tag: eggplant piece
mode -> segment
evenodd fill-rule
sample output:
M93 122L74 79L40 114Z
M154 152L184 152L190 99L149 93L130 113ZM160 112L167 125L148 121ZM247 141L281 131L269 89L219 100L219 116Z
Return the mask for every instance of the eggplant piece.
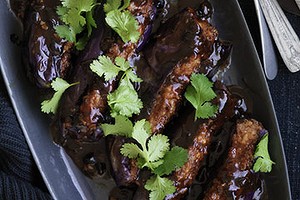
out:
M208 58L213 58L215 51L214 46L219 43L217 30L210 24L207 21L199 20L194 10L190 8L184 13L188 13L195 26L196 26L198 31L194 37L194 43L196 43L193 54L187 58L185 58L177 64L167 76L158 91L151 109L150 113L148 117L148 121L150 122L152 133L156 133L161 132L169 121L173 118L177 111L181 103L183 98L183 94L187 86L190 82L190 78L192 74L198 72L202 73L207 74L211 72L213 68L209 68L207 63L212 61ZM218 72L215 69L214 72Z
M188 57L192 56L197 49L205 47L200 47L199 41L194 38L200 38L199 27L197 21L198 17L192 9L186 9L166 21L156 33L152 39L142 52L142 57L137 63L137 75L143 79L143 81L140 85L139 91L139 95L143 101L144 107L137 119L148 118L150 108L153 104L154 98L153 94L157 93L166 78L179 61L188 60ZM201 62L202 73L208 74L208 77L213 77L218 71L222 71L229 64L232 45L228 42L217 40L213 43L212 49L207 49L208 52L212 51L208 59Z
M106 101L104 93L110 92L113 86L106 84L104 80L98 77L90 69L90 63L99 56L103 54L102 44L105 42L110 42L106 39L111 37L111 30L106 27L104 19L105 15L101 7L97 7L94 16L97 26L92 32L89 40L86 45L85 50L80 52L74 64L74 68L70 73L70 77L67 81L71 83L78 82L80 83L66 90L61 99L57 113L51 125L54 142L64 147L66 151L76 164L87 176L97 178L105 176L110 176L110 164L107 157L106 148L107 150L106 142L101 129L92 122L102 119L104 113L106 109ZM95 104L98 108L92 108Z
M168 76L163 84L160 88L155 99L154 104L151 109L151 111L147 120L149 121L151 128L152 133L157 133L161 131L177 112L179 106L181 102L183 97L183 93L190 81L190 77L192 73L196 71L196 70L200 65L201 61L200 56L194 56L194 55L184 60L176 65L173 70Z
M166 21L166 22L162 24L156 33L153 37L149 45L147 45L143 51L143 55L147 64L156 74L155 80L159 87L163 81L165 77L176 64L181 60L194 54L202 54L197 49L205 49L204 45L199 42L202 41L214 41L214 38L206 39L205 36L212 37L216 37L217 35L216 30L208 30L209 28L213 29L213 27L205 21L199 19L197 15L195 10L191 8L187 8ZM212 52L210 45L206 43L206 49L202 51L206 53Z
M194 53L189 57L183 59L177 63L164 82L161 86L157 96L156 97L154 105L148 117L153 133L163 128L172 118L177 112L182 100L182 96L185 89L189 82L189 79L192 73L199 71L206 74L214 70L211 69L219 69L228 64L228 60L231 50L231 45L224 44L217 40L216 31L211 25L204 21L200 21L203 27L203 32L199 31L199 26L197 29L198 31L193 34L202 34L198 37L203 39L200 45L195 44L195 49L198 49L198 52L202 52L202 58L205 59L201 64L201 56L194 55ZM138 177L136 175L132 176L129 172L131 167L130 163L130 159L128 159L126 164L122 162L119 167L115 169L115 173L128 174L131 178L128 177L124 180L120 179L117 184L121 184L125 186L130 185L135 182L134 177ZM198 23L197 18L192 8L181 13L184 17L176 16L174 17L178 20L182 20L187 21L188 18L191 21ZM147 91L147 87L153 91L156 86L151 86L151 82L157 83L152 78L153 76L141 83L141 91L143 87L143 84L147 84L144 91ZM149 71L144 68L137 73L144 75L142 77L143 79L148 73L154 72L148 66ZM149 92L142 93L143 103L148 99L144 101L145 95L152 95L151 99L153 99L153 92ZM138 118L143 118L148 111L144 109ZM175 41L170 40L171 46ZM184 31L182 29L178 29L178 31ZM166 41L165 46L169 45ZM111 157L117 156L112 154ZM173 17L169 20L173 21ZM195 35L191 37L194 39ZM210 40L206 39L210 37ZM147 104L145 107L147 110ZM181 49L176 50L180 51Z
M70 134L78 138L82 138L92 136L98 133L94 131L98 132L97 124L100 122L106 121L107 115L106 111L108 107L107 104L107 95L116 88L116 80L105 81L92 72L89 67L90 63L99 56L104 54L113 60L118 56L120 56L126 59L132 56L135 52L137 44L129 43L124 44L119 38L114 38L109 28L104 25L104 15L102 10L94 13L101 12L100 16L97 16L97 28L93 32L91 38L82 54L79 56L79 60L76 61L76 66L70 82L80 82L80 84L76 85L65 92L63 96L58 118L61 124L59 132L61 133L63 137ZM153 6L151 1L146 1L137 0L132 1L128 9L140 19L144 19L142 23L150 23L150 18L151 14L150 10ZM147 24L139 24L139 31L144 31ZM61 139L58 143L64 143Z
M234 118L238 112L239 108L239 97L230 93L224 85L216 81L214 89L218 96L214 100L214 104L219 105L219 110L216 117L204 120L202 119L194 120L195 112L193 107L188 104L184 106L180 109L179 114L166 128L164 132L168 133L172 146L180 146L188 150L188 160L181 168L176 170L169 178L173 181L177 191L173 194L167 196L166 199L180 199L184 198L197 176L200 168L206 157L209 153L208 150L214 140L223 130L225 124ZM140 185L136 193L136 199L146 199L149 193L143 188L147 178L141 177L146 180L138 185ZM144 175L141 173L140 177Z
M112 175L113 175L115 181L118 186L134 187L134 183L138 178L139 171L140 171L135 160L129 158L124 156L120 153L120 150L123 144L129 142L134 142L128 138L117 136L114 140L111 147L110 148L111 150L110 155L110 159L113 171ZM115 170L118 169L120 170Z
M219 107L221 109L215 118L213 118L206 120L200 121L200 124L196 131L187 135L186 131L182 134L183 127L191 127L188 129L191 133L191 128L196 126L194 125L192 117L188 118L186 123L183 123L177 126L175 131L175 135L172 143L182 146L188 149L188 161L179 169L175 171L171 177L171 181L172 179L176 188L176 192L173 194L168 196L166 199L180 199L185 196L189 188L193 183L205 158L209 154L208 150L212 142L213 137L219 133L226 122L230 120L235 116L238 103L237 97L229 93L226 89L222 89L222 84L217 83L217 87L218 101ZM182 120L181 116L178 120Z
M71 65L71 53L73 46L73 44L59 37L55 31L55 27L61 23L56 12L56 8L60 1L44 0L46 1L36 1L31 3L34 5L30 5L25 12L23 23L24 29L24 39L27 44L23 49L23 58L24 62L27 67L28 75L39 87L46 88L50 87L51 81L58 77L64 78L70 69Z
M54 125L60 127L55 131L55 141L63 146L68 150L78 166L82 169L82 154L77 155L73 152L80 152L82 148L87 148L95 142L103 140L103 135L102 130L98 127L99 123L107 122L111 122L108 110L107 99L107 95L115 89L117 84L117 80L105 81L90 70L90 63L101 55L105 55L114 60L118 55L129 60L136 52L137 44L129 43L124 44L111 30L109 27L105 26L103 10L99 8L96 12L96 18L97 28L93 30L91 38L86 46L85 50L78 56L75 69L70 82L79 82L81 83L68 89L63 95L60 105L58 114ZM151 1L134 0L127 9L131 12L140 20L139 29L142 35L145 29L151 21L152 14L151 9L153 6ZM92 150L90 153L95 153L102 148ZM83 171L88 175L94 174L87 171ZM92 178L98 177L96 173ZM96 171L94 168L88 170ZM79 145L73 145L74 142ZM108 148L108 147L105 148L105 152Z
M203 199L203 193L207 187L209 183L214 176L216 171L217 171L219 166L222 164L227 153L231 137L235 129L235 120L231 120L225 122L221 130L216 134L212 135L211 143L208 148L208 154L200 165L198 173L190 188L189 188L185 199L191 200L198 199Z
M79 103L83 101L82 109L87 106L88 103L97 103L102 106L102 111L104 106L100 102L94 101L90 99L86 100L83 98L86 94L88 96L92 94L98 95L94 97L94 100L102 99L102 94L102 90L106 91L110 91L111 87L105 87L104 81L96 76L90 69L90 63L99 56L103 54L103 50L101 48L102 43L107 40L111 36L111 32L105 25L104 17L105 15L101 7L100 7L95 10L95 16L97 28L94 29L84 51L81 51L75 63L74 68L71 72L68 81L72 83L79 82L79 84L73 86L66 90L61 99L59 107L52 126L58 129L52 132L54 133L54 141L59 144L65 144L65 137L71 133L74 133L72 137L75 138L83 138L86 136L77 134L81 128L85 129L81 125L77 127L73 125L80 121L79 117L78 110L80 110L80 105ZM87 88L90 88L91 92L87 93ZM83 113L83 118L86 119L85 113ZM100 89L101 91L101 95L99 96Z
M92 75L90 81L94 82L92 87L82 90L86 92L81 99L72 99L71 109L75 107L74 104L80 104L78 109L74 112L77 117L73 121L73 127L84 127L76 133L83 136L93 135L93 131L96 130L97 124L101 122L105 121L106 115L105 111L107 110L107 95L111 92L116 88L116 80L105 81L101 78L98 78L97 75ZM91 60L95 59L100 55L104 54L113 60L118 56L128 59L135 53L137 45L129 42L125 44L117 38L112 38L112 34L105 33L102 41L96 46L92 40L90 43L92 50L97 49L92 55L87 62L86 71L88 71L84 74L95 74L90 71L89 66ZM134 15L141 21L139 25L139 30L142 34L146 27L151 21L151 15L152 1L147 1L135 0L130 3L128 10ZM83 55L84 61L89 56ZM84 89L84 85L80 84L81 85L76 87L83 87ZM104 16L101 16L101 19L104 19ZM78 80L73 80L73 82L77 82ZM73 91L77 88L74 86ZM69 113L64 111L64 113ZM100 35L96 33L96 35ZM102 118L102 120L98 119Z
M254 157L253 157L256 145L261 135L261 133L265 131L262 125L257 121L253 119L242 119L237 122L236 126L236 130L231 140L231 146L229 150L228 155L222 167L218 172L216 178L212 182L210 187L205 193L204 200L213 199L259 199L263 196L262 187L262 182L259 178L258 174L253 173L251 169L254 162Z

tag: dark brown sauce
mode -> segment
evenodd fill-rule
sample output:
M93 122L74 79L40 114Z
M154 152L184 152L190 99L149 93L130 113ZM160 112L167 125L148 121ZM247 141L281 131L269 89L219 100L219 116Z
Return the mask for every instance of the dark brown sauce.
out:
M34 83L43 88L49 87L52 80L57 77L64 77L68 71L70 56L69 52L72 47L72 44L61 38L55 33L55 27L61 23L56 13L56 7L60 1L58 0L53 1L49 0L40 1L38 0L34 1L18 0L11 0L10 2L12 9L23 23L23 40L22 44L23 56L23 62L27 68L28 74L33 79Z
M172 21L167 22L165 21L187 7L197 8L197 14L203 19L210 20L213 10L210 3L206 1L172 1L160 0L157 6L158 13L150 42L140 53L133 62L137 67L137 74L144 80L143 84L139 85L139 93L143 100L145 109L139 117L142 118L147 115L153 96L157 91L164 78L175 64L181 59L198 51L197 46L200 42L197 38L191 37L198 31L198 27L191 26L188 22L184 24L178 24L181 28L187 30L180 35L170 34L175 26ZM104 138L101 130L95 131L96 134L88 138L78 138L76 134L84 127L75 127L74 134L65 139L68 149L66 149L77 164L88 176L96 178L111 178L111 165L108 153L110 138ZM202 164L197 177L193 185L189 188L189 192L185 199L198 199L202 197L205 190L208 186L209 181L214 177L214 173L224 160L224 156L228 150L229 142L233 127L233 122L228 121L218 133L213 136L212 143L209 148L209 153ZM165 132L170 138L173 144L187 148L191 142L201 120L194 120L194 110L192 106L185 102L177 116L166 128ZM61 41L50 41L42 35L37 34L38 50L42 50L43 54L31 56L37 56L41 66L47 66L42 63L49 59L50 51L61 52ZM235 113L237 117L242 117L246 111L251 111L252 104L244 93L242 89L236 86L232 86L228 88L231 93L239 97L238 104L235 109ZM49 64L53 66L49 72L43 68L38 70L38 76L44 81L52 80L60 72L56 67L60 61L60 57L53 56ZM209 69L216 65L227 66L228 62L221 59L223 53L220 44L216 44L210 58L204 63ZM134 195L136 188L127 188L119 187L111 191L110 195L110 199L131 199ZM11 5L13 10L20 19L24 20L26 8L29 4L27 0L11 0ZM221 112L228 99L227 94L221 90L217 90L220 98L215 101L219 101L219 112ZM91 114L88 118L92 121L98 121L101 117L103 121L109 121L112 119L107 119L96 109L89 113ZM236 172L234 175L237 185L235 187L239 187L239 182L251 172ZM261 186L254 192L254 196L259 198L264 190L263 181L261 181ZM38 21L40 13L36 12L28 17L32 19L28 23L31 23ZM56 1L47 0L45 6L37 9L47 9L48 5L52 9ZM57 19L53 19L50 14L46 21L51 21L53 25L58 23ZM252 176L254 184L260 181L257 176ZM164 31L166 36L172 35L172 37L165 37L156 33ZM104 85L108 91L111 85ZM90 77L82 80L88 82ZM83 70L77 74L83 73L88 74ZM63 114L70 115L69 111ZM230 190L235 191L233 186ZM89 56L84 54L84 58ZM71 99L70 104L74 103ZM227 49L231 48L229 44ZM168 43L164 44L167 39Z

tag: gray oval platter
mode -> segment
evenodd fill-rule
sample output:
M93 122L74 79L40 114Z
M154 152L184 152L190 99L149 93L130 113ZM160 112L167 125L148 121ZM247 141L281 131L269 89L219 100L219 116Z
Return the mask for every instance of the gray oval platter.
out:
M61 147L53 144L49 129L49 118L40 111L40 100L36 97L37 89L28 80L23 66L22 65L20 48L10 41L10 35L15 34L21 36L21 26L9 9L7 1L2 0L0 3L0 59L1 71L7 87L14 108L21 126L38 167L50 192L54 199L106 199L109 191L109 182L95 183L91 180L85 177L76 167ZM253 117L262 122L266 128L270 133L270 153L272 158L276 164L270 174L265 175L266 183L269 199L291 199L291 196L283 146L273 105L270 94L254 44L239 6L236 0L210 0L214 8L213 24L217 27L220 34L220 38L231 41L233 45L232 63L224 78L225 83L230 84L238 85L246 89L253 103Z

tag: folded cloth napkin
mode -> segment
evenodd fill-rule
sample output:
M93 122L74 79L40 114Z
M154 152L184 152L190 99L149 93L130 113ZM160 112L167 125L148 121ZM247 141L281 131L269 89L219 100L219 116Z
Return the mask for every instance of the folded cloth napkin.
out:
M52 199L48 192L36 166L27 144L24 136L20 128L10 102L1 76L0 83L0 199L7 200L17 199L18 200L43 200Z

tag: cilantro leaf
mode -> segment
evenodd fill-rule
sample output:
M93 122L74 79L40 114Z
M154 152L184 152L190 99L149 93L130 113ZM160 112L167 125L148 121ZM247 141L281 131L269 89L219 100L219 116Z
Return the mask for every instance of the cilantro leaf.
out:
M120 67L121 70L125 72L127 70L131 68L130 65L131 64L122 57L116 57L115 61L116 65Z
M168 175L172 173L171 172L183 166L187 160L188 158L188 154L187 150L181 147L175 146L170 151L166 152L166 153L163 159L164 161L162 164L155 169L154 168L154 173L160 176L164 175Z
M210 117L214 116L218 109L219 108L215 105L213 105L209 102L206 102L202 104L201 109L197 109L196 111L196 115L198 118L207 119Z
M79 50L83 50L85 46L88 41L89 38L88 35L84 35L83 37L79 38L77 42L75 44L76 49Z
M107 13L113 10L119 10L121 11L125 9L129 6L130 2L130 0L123 0L123 5L124 6L120 7L122 5L122 1L120 0L107 0L107 1L104 5L104 11Z
M131 83L127 84L121 83L125 81L122 80L119 86L114 92L109 94L107 97L109 106L111 107L111 116L116 117L114 116L121 115L129 117L131 117L133 113L134 114L138 114L143 106L142 102L139 98L137 93L134 89Z
M117 57L115 60L116 65L119 66L119 67L124 73L123 77L127 79L128 81L135 82L142 82L142 79L138 78L136 74L134 73L133 69L130 65L130 63L123 58L121 57Z
M107 82L108 81L117 76L120 71L120 68L114 65L114 64L109 57L105 56L99 56L97 60L94 60L90 66L90 69L94 72L99 76L102 77L104 74L104 78Z
M64 38L69 41L75 43L75 45L78 50L82 50L87 40L86 38L82 39L81 38L77 41L76 35L81 34L87 28L87 34L82 34L85 35L90 36L92 31L92 27L96 27L96 24L93 18L92 13L93 8L98 5L95 0L79 0L81 1L73 0L61 0L61 6L57 6L57 13L64 24L65 25L58 25L55 29L58 35L62 38ZM78 44L76 43L81 42Z
M67 40L71 42L76 42L76 35L74 31L72 30L67 26L63 25L59 25L55 27L55 29L57 33L61 38L65 38Z
M69 9L66 16L66 20L71 28L76 34L80 33L83 29L83 27L86 23L86 21L84 17L80 15L80 11L76 8L72 8L70 9Z
M115 117L115 123L114 125L110 124L102 124L101 127L103 131L105 136L112 135L118 135L128 137L130 137L133 131L133 125L131 121L126 117L118 115L118 116Z
M68 11L68 8L66 7L58 6L57 9L57 13L60 17L61 15L61 20L66 23L67 22L65 17Z
M169 150L169 139L165 136L160 134L151 136L150 124L144 119L135 123L132 134L132 138L136 140L141 147L130 145L123 144L121 152L124 156L130 156L135 158L139 156L138 160L138 164L140 168L147 167L153 169L157 167L163 163L162 159L167 151Z
M153 162L163 158L167 151L169 151L169 140L167 136L159 134L155 135L153 135L150 139L148 143L148 147L149 159L150 162Z
M125 43L130 41L135 44L138 40L140 36L140 34L138 30L138 23L131 13L127 10L121 12L120 10L112 10L106 14L106 16L105 20L108 25L115 31L116 31Z
M108 56L99 56L97 60L94 60L90 66L91 70L96 73L101 77L104 75L105 80L107 81L117 76L120 71L124 72L122 78L129 80L127 81L138 82L142 82L142 79L138 78L136 74L134 72L128 61L121 57L116 57L115 60L115 65Z
M110 80L116 77L120 73L118 72L123 72L118 88L113 92L108 95L108 103L111 109L111 115L114 117L118 115L122 115L127 117L131 117L133 113L134 114L138 114L143 106L142 101L139 99L138 94L134 88L131 82L140 82L142 81L134 72L128 61L121 57L115 57L115 65L109 57L103 56L99 56L98 60L94 60L90 66L90 69L101 77L103 76L106 81Z
M260 171L261 172L270 172L272 169L272 165L275 164L270 158L270 156L268 150L268 133L266 133L262 138L256 147L254 157L256 160L253 166L253 170L256 172Z
M135 144L131 143L125 143L122 147L120 151L122 155L127 156L129 158L136 158L143 153L141 149Z
M73 0L69 0L70 2L71 4L72 2L71 8L74 7L75 7L82 12L88 12L92 10L95 5L95 0L82 0L78 1L78 0L77 1Z
M104 5L104 11L105 11L107 15L106 20L107 24L114 30L117 32L124 42L129 42L130 38L128 40L128 35L129 31L133 31L132 34L135 37L134 35L138 33L138 38L133 38L132 42L137 42L140 33L136 32L138 26L137 22L131 14L132 13L128 13L124 14L123 10L127 8L130 4L130 0L123 0L123 5L121 8L122 2L122 0L107 0L107 1ZM129 18L133 22L135 21L135 23L131 23L132 25L130 25L125 17ZM135 29L131 29L133 24L133 26L137 27Z
M88 32L87 36L90 37L92 32L92 29L97 27L97 25L93 17L93 15L92 11L90 11L86 13L87 28Z
M146 153L147 147L147 139L149 138L150 134L150 124L144 119L143 119L136 122L132 130L132 134L130 135L129 133L129 137L130 136L138 142L141 147L141 148L135 144L131 143L126 143L122 146L121 150L121 154L130 158L136 158L139 156L141 157L138 157L143 159L139 159L143 166L146 162L145 157L147 160L147 151Z
M143 149L146 149L146 142L149 136L151 135L150 126L149 122L144 119L143 119L136 122L133 128L132 137L134 139L141 145Z
M52 98L48 100L44 100L41 104L41 111L48 114L52 112L53 113L55 113L58 107L59 101L61 97L65 90L74 85L79 83L76 83L70 84L61 78L57 78L53 81L52 81L51 85L55 92Z
M149 179L147 181L144 188L150 191L150 200L162 200L169 194L171 194L175 192L176 191L176 187L174 186L172 181L166 178L163 178L157 175L153 176Z
M136 122L133 128L132 134L132 138L135 139L138 144L126 143L122 146L121 150L121 154L128 157L133 159L137 159L138 168L142 168L146 167L152 171L155 175L148 179L145 185L145 189L150 190L150 196L149 196L151 200L164 199L166 195L174 193L176 189L172 181L166 178L160 177L163 175L168 175L177 168L181 167L186 161L188 156L186 150L180 147L174 147L170 150L169 146L170 146L169 140L167 136L159 134L155 135L151 135L150 123L144 119Z
M107 13L113 10L118 10L121 5L122 1L121 3L121 0L107 0L107 1L104 5L104 11Z
M191 77L191 85L188 86L186 91L185 94L186 99L191 103L196 110L195 120L197 118L201 118L205 119L213 116L217 112L218 108L217 106L213 105L208 101L210 101L216 97L216 95L212 89L213 85L205 75L201 74L197 74L193 73Z

